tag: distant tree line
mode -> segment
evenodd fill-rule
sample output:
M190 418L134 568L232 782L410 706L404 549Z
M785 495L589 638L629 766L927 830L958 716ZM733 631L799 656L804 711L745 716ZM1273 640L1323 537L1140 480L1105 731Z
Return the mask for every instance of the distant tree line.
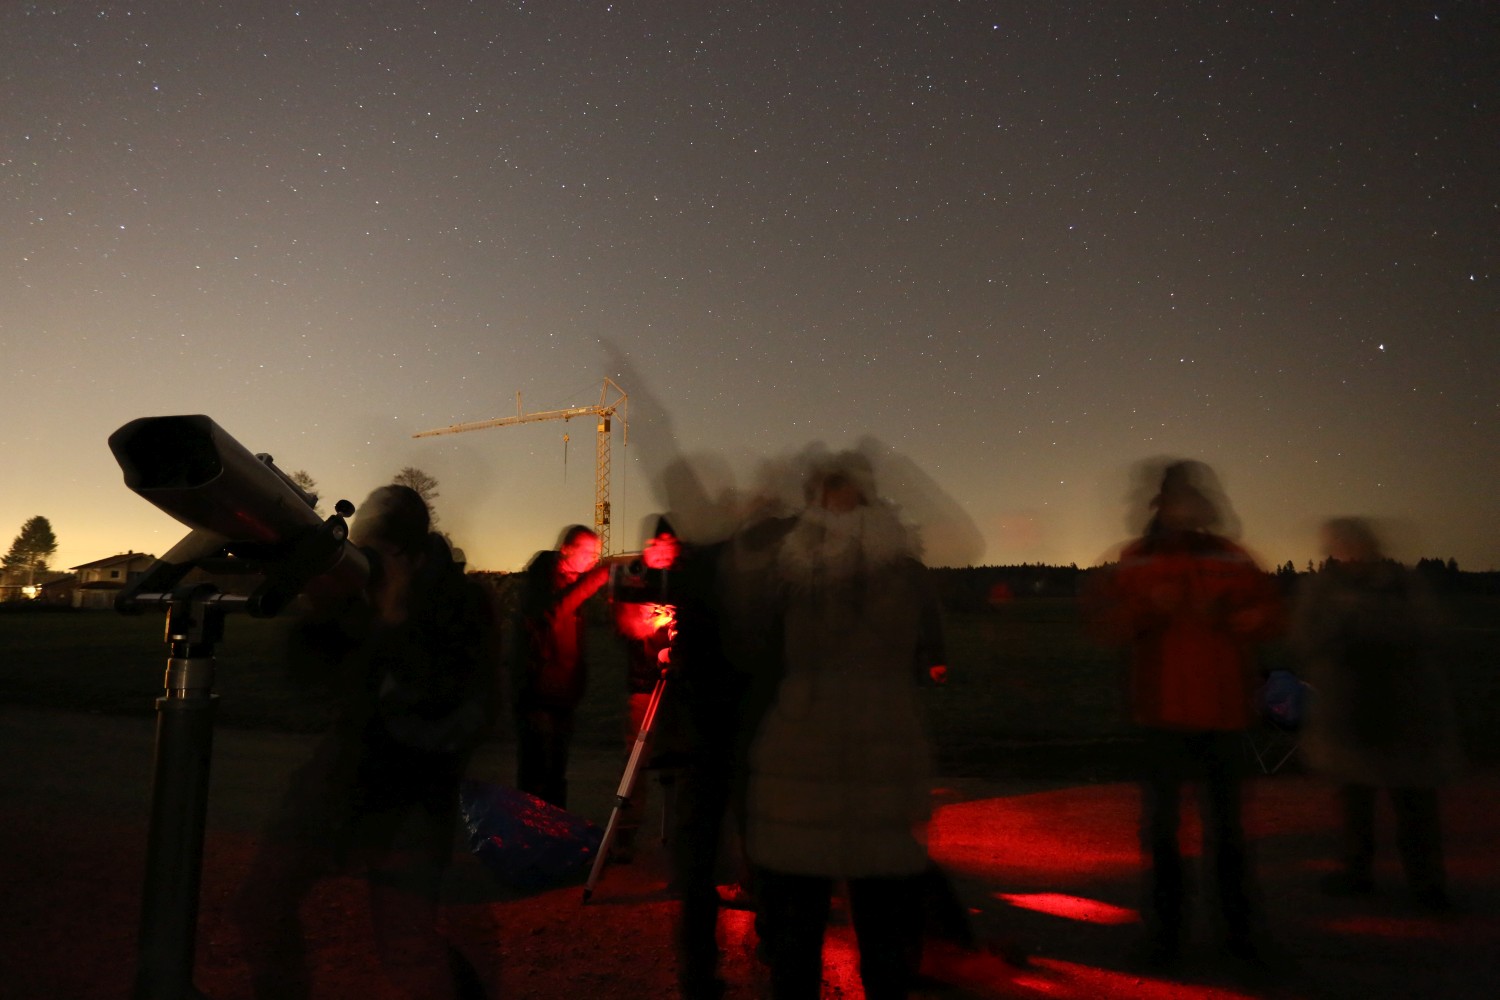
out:
M1092 570L1080 569L1075 563L1064 567L1039 564L931 569L929 573L942 604L948 611L969 612L998 607L1016 599L1073 597L1077 595L1085 578Z
M1500 593L1500 572L1492 571L1468 572L1461 570L1456 560L1451 557L1447 559L1433 558L1421 558L1412 567L1436 593L1491 594ZM1309 560L1304 571L1298 572L1290 560L1275 570L1276 577L1287 586L1294 585L1296 578L1321 571L1337 561L1330 558L1315 563Z
M1054 566L1039 564L931 569L930 573L942 604L949 611L968 612L997 608L1010 601L1040 598L1068 598L1078 596L1090 575L1103 567L1081 568L1076 565ZM1413 567L1437 593L1500 595L1500 571L1463 572L1454 559L1422 558ZM1299 578L1324 570L1331 561L1309 562L1301 571L1289 560L1271 571L1286 592L1293 590Z

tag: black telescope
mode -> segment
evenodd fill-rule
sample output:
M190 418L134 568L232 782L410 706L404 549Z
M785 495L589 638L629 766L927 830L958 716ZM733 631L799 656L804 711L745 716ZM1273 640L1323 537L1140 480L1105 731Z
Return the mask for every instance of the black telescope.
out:
M116 610L136 615L151 607L166 610L169 652L163 695L156 700L157 734L134 1000L203 1000L192 984L214 716L218 698L213 692L215 646L223 637L225 616L237 612L272 618L300 594L327 601L357 594L369 576L363 554L347 540L351 503L341 499L326 521L315 512L316 501L276 467L269 455L254 455L205 415L145 417L125 424L108 439L129 488L192 530L119 594ZM259 580L249 597L221 593L213 583L184 583L188 573L199 568L212 573L254 574Z
M253 454L205 415L145 417L129 422L109 437L109 444L124 473L125 485L187 526L220 534L229 540L275 546L286 542L301 529L321 523L313 508L315 501L276 468L269 456Z
M120 594L115 606L125 613L159 601L192 568L264 575L263 585L249 598L247 611L257 617L272 617L304 589L349 591L363 583L367 570L363 557L347 540L346 518L354 511L348 501L338 501L335 516L322 520L314 509L317 498L306 493L275 465L270 455L252 453L205 415L145 417L126 423L108 439L129 489L194 530Z

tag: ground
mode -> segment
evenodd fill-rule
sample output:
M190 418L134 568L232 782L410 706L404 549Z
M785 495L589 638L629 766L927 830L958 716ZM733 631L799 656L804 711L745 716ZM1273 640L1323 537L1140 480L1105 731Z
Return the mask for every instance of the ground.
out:
M1388 849L1379 872L1382 893L1362 902L1324 899L1312 888L1331 851L1333 811L1328 791L1310 777L1290 771L1254 782L1248 815L1276 947L1274 967L1255 974L1224 964L1203 928L1183 967L1169 976L1143 976L1124 961L1136 933L1138 863L1134 840L1135 791L1118 783L963 779L936 788L931 853L951 875L984 941L1025 947L1034 958L1022 969L993 954L934 948L928 964L937 979L923 997L1148 998L1490 996L1500 965L1500 865L1494 853L1500 775L1481 770L1448 796L1450 869L1466 910L1450 917L1422 913L1405 899ZM153 740L151 720L0 707L0 805L7 820L0 827L0 995L13 1000L131 996L139 917ZM674 996L675 966L670 941L674 909L662 850L649 844L631 865L607 867L587 905L578 883L521 896L501 886L475 857L459 850L448 882L447 931L500 997L623 1000ZM308 737L223 729L216 733L194 983L215 1000L247 999L251 991L227 903L243 878L266 807L311 744ZM392 997L369 941L365 884L341 877L320 887L305 909L318 997ZM747 913L730 910L721 924L730 1000L763 996L765 983ZM616 753L583 752L575 768L576 811L602 822L608 814L621 763ZM826 952L825 998L860 998L848 925L836 919ZM476 761L476 777L504 782L511 774L507 748L497 744Z

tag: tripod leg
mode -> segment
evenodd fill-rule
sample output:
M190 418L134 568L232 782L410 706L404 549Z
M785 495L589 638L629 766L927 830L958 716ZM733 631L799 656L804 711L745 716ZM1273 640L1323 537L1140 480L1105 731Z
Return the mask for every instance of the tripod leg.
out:
M214 720L216 701L206 685L190 692L191 697L164 697L157 700L157 740L137 970L133 997L137 1000L175 1000L201 996L192 986ZM182 675L212 678L212 657L195 660L172 660Z
M602 839L583 891L583 902L588 902L599 879L616 837L622 805L617 804L612 810Z
M639 765L645 758L647 727L643 725L624 772L616 794L616 804L613 808L583 892L584 902L589 900L610 854L617 836L622 811L627 808L634 793L639 774Z
M640 770L646 760L652 728L660 701L666 687L667 673L663 671L654 688L642 723L616 792L616 804L613 809L583 892L584 902L589 900L598 881L618 833L620 815L623 809L628 807L633 796L640 776Z

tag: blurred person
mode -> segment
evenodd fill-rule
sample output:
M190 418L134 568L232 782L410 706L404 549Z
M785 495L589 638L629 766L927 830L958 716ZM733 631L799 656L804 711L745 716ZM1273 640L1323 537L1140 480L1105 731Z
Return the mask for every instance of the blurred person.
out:
M1305 581L1294 608L1292 639L1313 690L1302 747L1311 768L1338 784L1342 815L1342 866L1323 880L1322 889L1332 895L1364 894L1374 891L1375 807L1377 792L1384 789L1396 820L1396 843L1407 882L1418 904L1437 911L1450 908L1443 861L1438 788L1454 776L1461 765L1455 711L1445 676L1435 655L1440 616L1434 599L1419 576L1386 557L1375 529L1365 519L1347 517L1329 520L1322 528L1323 547L1328 558L1322 570Z
M599 565L600 539L592 529L574 524L562 531L557 548L537 553L525 568L507 651L515 690L514 708L517 731L517 788L560 808L566 808L568 757L574 729L574 715L587 687L584 603L606 583L609 568Z
M917 681L944 661L936 604L912 538L893 510L877 498L868 465L858 454L834 455L808 482L809 505L777 545L774 574L781 605L778 625L782 674L748 753L747 852L756 869L762 940L771 968L772 997L782 1000L820 996L824 932L836 883L844 882L859 950L861 980L871 1000L907 997L920 955L924 896L929 860L920 832L930 813L931 752L917 699Z
M309 995L310 985L299 907L319 879L351 870L367 872L377 953L399 994L417 997L481 997L485 992L474 968L438 935L436 920L440 885L453 849L459 813L459 787L474 749L491 729L498 709L499 633L489 592L464 576L445 537L431 531L427 503L408 486L379 487L362 503L349 536L370 562L366 591L340 607L311 609L295 626L292 652L297 666L324 674L340 691L336 721L309 761L294 773L289 789L273 813L235 906L258 997L292 998Z
M1164 967L1179 959L1185 928L1185 875L1179 835L1181 787L1187 781L1199 781L1205 858L1212 872L1225 948L1233 957L1254 963L1263 960L1256 939L1252 864L1242 822L1243 736L1253 721L1254 647L1277 633L1283 617L1275 585L1243 548L1216 532L1226 516L1212 472L1199 462L1181 461L1165 466L1149 505L1151 517L1142 536L1127 546L1091 596L1094 621L1104 639L1130 651L1129 702L1133 722L1142 730L1146 772L1142 784L1141 844L1147 863L1146 936L1140 957L1150 967Z
M718 1000L726 987L719 975L718 916L723 907L745 908L754 905L755 885L744 845L747 752L750 739L781 675L781 655L773 573L775 552L795 519L759 510L726 541L684 547L673 578L678 610L678 635L672 649L685 750L672 855L673 877L680 901L676 931L679 987L683 1000Z

